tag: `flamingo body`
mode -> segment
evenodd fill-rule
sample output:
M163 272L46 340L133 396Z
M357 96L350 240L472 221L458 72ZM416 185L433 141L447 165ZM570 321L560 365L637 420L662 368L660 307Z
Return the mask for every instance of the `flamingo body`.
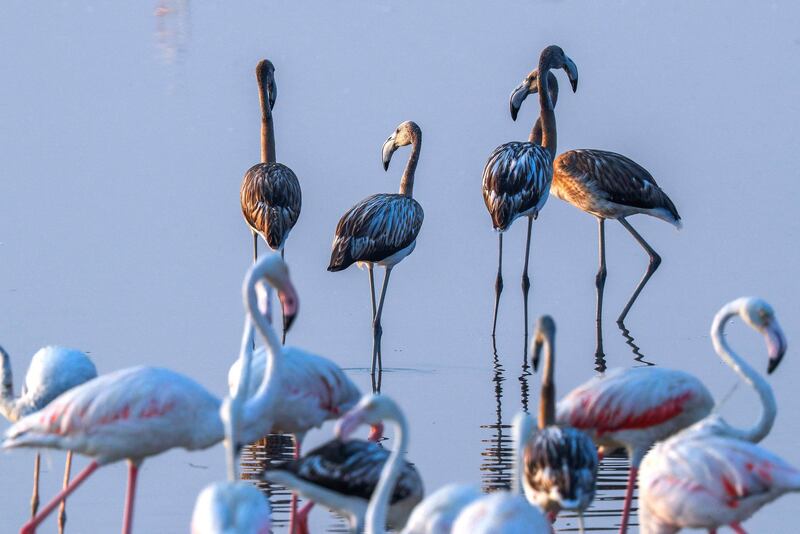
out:
M277 433L303 434L309 430L320 426L328 420L337 418L355 405L361 397L358 388L340 367L330 360L294 347L282 347L280 356L282 360L280 372L280 380L273 382L278 391L275 398L274 425L270 432ZM248 398L253 395L263 380L267 359L265 350L261 348L254 352L251 362ZM230 368L228 379L231 393L237 391L241 360L237 360Z
M300 215L302 200L301 190L298 178L292 170L280 162L257 163L246 172L241 186L240 197L242 213L249 227L263 238L272 250L281 249Z
M460 513L453 526L452 534L551 534L551 524L538 508L532 506L524 496L507 492L496 492L472 502Z
M413 511L401 534L450 534L456 519L466 506L484 495L477 486L461 484L447 484L423 500Z
M634 466L651 445L700 420L711 412L714 402L709 390L695 377L682 371L653 367L611 370L602 376L593 378L572 391L557 404L557 419L560 424L571 426L586 432L598 446L610 449L621 447L627 448Z
M191 529L191 534L269 534L271 530L271 522L269 502L261 492L249 483L241 482L219 482L207 486L199 495L196 502L192 518Z
M800 472L779 457L759 446L745 441L719 436L697 435L688 439L684 436L677 436L658 444L645 456L640 472L640 519L643 534L672 534L683 528L700 528L713 530L721 526L735 524L747 519L763 506L787 492L800 491Z
M201 386L184 375L166 369L151 367L133 367L104 375L64 393L43 409L22 419L7 431L4 447L43 447L70 450L93 458L101 465L125 459L140 460L178 446L190 450L206 448L222 440L224 432L219 415L220 401Z
M516 218L523 216L537 217L547 200L553 176L553 161L551 153L545 148L532 142L510 142L499 146L490 155L483 172L483 199L492 219L494 230L506 231Z

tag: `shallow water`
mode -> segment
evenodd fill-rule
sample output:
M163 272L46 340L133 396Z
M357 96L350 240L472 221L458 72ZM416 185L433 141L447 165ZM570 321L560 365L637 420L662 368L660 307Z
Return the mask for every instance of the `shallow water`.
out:
M242 317L239 287L250 258L250 236L239 214L238 193L242 173L259 158L259 110L253 68L262 56L274 60L279 88L275 116L279 159L294 169L304 188L303 212L286 251L303 304L289 342L336 359L366 392L369 388L370 316L367 274L354 268L334 275L325 271L334 224L351 204L373 192L396 190L407 150L398 151L387 174L380 167L380 146L399 122L413 118L425 132L415 192L427 215L415 252L394 270L384 313L384 391L401 402L412 425L409 458L417 464L429 492L449 481L479 482L489 489L508 483L509 422L518 409L536 407L539 377L526 368L520 277L526 225L517 223L505 237L504 281L496 357L490 339L497 243L480 195L481 169L490 150L502 142L525 138L535 116L536 102L526 103L516 124L508 117L507 98L548 43L559 43L581 71L577 95L563 89L557 110L560 148L593 147L620 151L646 166L677 204L686 225L680 233L657 219L630 219L665 261L629 315L627 326L647 361L695 372L721 400L737 380L715 357L707 334L712 316L721 305L739 295L758 294L774 304L792 348L771 382L781 407L776 426L763 444L798 466L799 397L791 386L800 366L791 344L800 338L798 296L797 149L800 90L798 7L794 2L604 2L510 2L464 8L457 2L242 3L171 1L119 4L90 1L40 4L12 0L0 7L0 97L2 177L0 181L0 285L5 311L0 340L13 356L19 387L29 355L48 342L89 350L101 373L136 364L162 365L187 373L218 394L225 393L227 369L237 354ZM562 394L594 374L594 275L597 266L595 219L552 198L533 227L531 317L550 312L558 323L558 388ZM173 451L146 462L141 470L136 519L137 532L186 532L195 497L206 483L224 478L222 446L199 452ZM613 321L647 265L644 253L619 225L608 223L605 343L608 367L639 365ZM97 472L69 502L68 532L111 532L119 529L126 467L119 463ZM28 515L32 450L0 454L0 532L14 532ZM612 458L586 526L603 530L617 525L625 473ZM752 532L788 532L798 496L786 496L744 524ZM754 419L759 407L748 388L740 385L721 409L728 419L743 424ZM741 324L731 325L731 342L764 370L763 341ZM42 497L53 495L60 482L63 454L51 451L43 462ZM319 509L312 514L315 530L343 525ZM331 434L329 426L308 435L306 447L321 443ZM574 518L563 517L557 528L575 528Z

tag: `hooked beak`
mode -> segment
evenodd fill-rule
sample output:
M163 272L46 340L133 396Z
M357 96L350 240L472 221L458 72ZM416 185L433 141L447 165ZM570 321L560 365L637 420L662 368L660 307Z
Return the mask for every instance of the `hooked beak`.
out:
M288 332L296 317L299 307L299 303L296 291L294 287L290 281L288 281L283 289L278 291L279 298L282 306L284 323L284 331Z
M275 103L277 94L277 86L274 78L270 78L270 79L267 85L269 106L271 111L274 107Z
M782 330L776 320L773 319L768 327L767 325L764 335L766 339L768 353L769 357L768 370L768 374L771 374L778 366L783 358L787 348L787 342Z
M348 440L351 435L355 432L362 423L362 420L358 412L350 412L338 420L335 426L334 433L337 438L344 441Z
M568 57L565 57L564 70L567 73L573 92L577 92L578 80L578 72L576 64Z
M391 160L392 155L397 148L395 144L396 137L393 133L387 140L384 144L382 148L382 159L384 170L387 171Z
M517 115L523 102L530 92L528 88L529 86L525 80L515 88L510 97L509 103L512 120L516 121Z
M534 341L532 352L532 365L534 372L537 372L543 345L543 341L541 337L537 336Z

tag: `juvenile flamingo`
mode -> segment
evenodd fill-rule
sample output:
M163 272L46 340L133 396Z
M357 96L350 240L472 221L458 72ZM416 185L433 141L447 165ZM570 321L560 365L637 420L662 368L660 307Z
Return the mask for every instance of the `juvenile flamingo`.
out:
M499 146L491 153L484 168L482 182L482 191L485 204L491 216L494 229L498 231L499 247L496 294L492 333L495 334L500 295L503 289L502 264L503 232L509 229L515 219L524 216L528 218L528 227L522 285L526 314L529 286L528 268L532 223L546 203L553 178L553 160L556 154L556 126L553 93L550 89L550 69L564 69L570 80L574 92L577 88L578 74L576 65L558 46L550 45L540 53L536 82L541 108L540 116L531 132L528 142L510 142ZM519 95L525 95L532 80L530 74L512 93L512 108Z
M8 420L13 423L18 421L23 417L41 409L54 399L66 391L96 377L97 373L94 363L84 352L57 346L48 346L42 348L33 355L25 379L21 395L14 398L12 369L9 354L0 346L0 355L2 362L0 369L0 412ZM31 517L35 517L39 503L39 488L40 455L37 450L34 466L33 493L31 503ZM67 450L63 484L66 488L69 482L72 460L72 452ZM59 532L63 533L66 520L65 502L61 503L58 519Z
M384 470L397 469L399 473L388 505L387 522L391 528L400 529L405 524L412 509L421 501L423 493L422 479L413 465L403 459L391 465L391 453L374 442L381 438L383 419L400 425L404 434L409 432L400 408L387 396L377 396L368 400L364 400L344 416L340 424L341 438L336 438L311 451L302 458L270 467L265 476L268 480L294 489L312 501L334 510L347 517L352 531L359 533L364 531L365 514L371 497L376 494ZM375 421L368 441L348 439L350 434L359 425L362 418ZM308 534L306 507L298 519L301 534ZM365 416L362 410L370 410L369 416Z
M701 420L710 413L714 405L710 392L697 378L685 372L655 367L642 367L627 369L617 369L592 379L575 389L559 402L557 409L557 422L581 429L589 434L602 451L623 447L627 450L631 465L627 487L620 532L624 533L627 528L633 491L639 466L647 450L654 444ZM785 352L785 339L769 305L759 298L740 298L724 306L714 318L711 334L715 349L722 360L758 393L762 403L762 412L759 422L750 430L740 430L730 427L717 417L708 418L699 428L713 429L718 433L755 441L762 439L770 429L775 415L775 402L769 385L740 357L731 351L723 336L726 321L737 313L743 321L766 337L769 356L768 373L775 371Z
M542 508L553 520L562 509L578 512L580 533L584 531L583 513L591 503L595 494L598 463L598 455L591 438L583 432L568 426L557 425L555 421L554 343L555 333L555 323L549 315L539 317L534 334L532 362L535 371L538 367L543 346L545 350L545 361L542 378L538 423L539 429L525 445L523 487L529 500Z
M302 194L298 178L290 168L276 161L275 138L272 111L276 102L277 90L274 74L274 65L268 60L264 59L257 64L256 72L262 116L261 133L261 162L253 166L245 173L240 190L240 200L242 213L253 235L253 248L254 262L258 257L258 236L261 236L272 250L279 250L283 258L286 239L299 218L302 201ZM285 340L286 328L284 324L283 339Z
M643 534L673 534L684 528L703 528L714 534L719 527L727 525L739 534L746 534L741 524L763 506L788 492L800 491L800 471L776 455L753 443L731 437L700 433L682 433L655 446L644 458L639 475L640 495L640 529Z
M532 423L528 414L518 413L514 418L513 429L516 468L511 491L498 491L474 500L460 512L452 527L452 534L551 534L552 526L539 507L531 504L522 493L521 479L524 468L523 449L532 432Z
M190 378L166 369L150 367L134 367L101 376L63 394L42 410L24 418L9 429L3 447L44 447L69 450L91 457L93 461L34 518L23 526L22 534L31 534L50 513L100 466L126 459L129 464L128 480L122 532L130 534L132 526L134 493L138 467L144 459L177 447L193 450L208 448L224 439L225 429L220 414L220 400ZM268 321L259 312L256 286L264 280L277 289L287 323L291 324L298 307L297 297L285 264L278 255L269 255L248 270L243 287L245 307L270 349L270 368L257 392L243 405L241 443L249 443L266 434L272 424L275 390L269 388L271 373L280 371L280 341Z
M382 150L383 167L387 171L393 153L401 146L412 145L411 153L402 176L399 194L375 194L361 201L347 211L340 219L336 228L328 271L335 272L343 270L355 263L366 265L369 275L373 322L373 342L372 367L373 390L380 390L380 384L376 382L376 368L382 371L381 344L382 331L381 317L389 279L393 267L414 250L424 216L423 208L413 197L414 178L422 143L422 132L418 125L411 120L400 124L384 144ZM377 308L373 270L375 264L385 266L385 275Z

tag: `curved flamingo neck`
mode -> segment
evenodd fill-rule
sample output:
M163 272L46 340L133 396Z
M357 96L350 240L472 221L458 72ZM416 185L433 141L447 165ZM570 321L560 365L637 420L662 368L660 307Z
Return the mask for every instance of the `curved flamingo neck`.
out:
M256 292L256 285L264 273L268 264L256 264L251 270L243 289L245 304L251 320L266 342L266 367L263 379L257 391L244 404L242 422L242 441L248 443L263 437L265 427L270 427L271 423L267 424L264 420L270 417L269 411L274 402L276 388L269 386L272 382L278 380L282 350L280 340L266 317L259 312L258 300ZM247 361L252 354L251 343L247 342L245 352ZM248 389L240 389L246 386L240 382L239 390L245 396Z
M240 374L236 391L232 397L225 400L221 408L225 430L225 444L228 449L227 460L228 475L229 481L234 482L239 479L237 455L237 449L239 441L239 434L243 408L249 387L251 370L253 335L254 330L248 313L245 318L245 322L239 356Z
M545 359L541 387L539 411L538 426L541 430L547 426L555 424L555 394L554 371L554 341L549 332L545 332Z
M413 190L415 173L418 162L421 149L421 131L415 130L412 134L412 150L403 173L400 186L400 194L404 195L410 198L413 197Z
M541 118L537 118L531 131L529 135L529 142L533 144L540 145L542 144L542 127Z
M385 526L388 513L389 500L394 491L396 483L401 473L404 452L408 446L407 423L405 417L399 410L395 409L391 415L384 419L390 421L394 428L397 441L381 472L378 484L369 503L365 517L365 534L384 534Z
M758 422L749 429L739 429L730 427L730 431L736 438L756 443L764 439L771 429L775 421L777 410L777 405L772 389L763 377L757 372L741 357L733 351L724 335L726 324L733 317L739 315L742 305L741 301L733 301L717 313L712 324L711 335L715 350L721 359L730 367L749 385L756 390L762 404L762 410Z
M276 161L276 152L272 111L270 106L267 85L261 76L257 76L259 91L259 96L262 114L261 135L261 163L268 163Z
M550 67L546 60L540 60L539 66L538 87L538 91L540 106L540 117L542 132L542 138L541 145L549 151L553 159L556 154L557 138L556 123L554 109L554 104L551 98L549 83L549 75Z

